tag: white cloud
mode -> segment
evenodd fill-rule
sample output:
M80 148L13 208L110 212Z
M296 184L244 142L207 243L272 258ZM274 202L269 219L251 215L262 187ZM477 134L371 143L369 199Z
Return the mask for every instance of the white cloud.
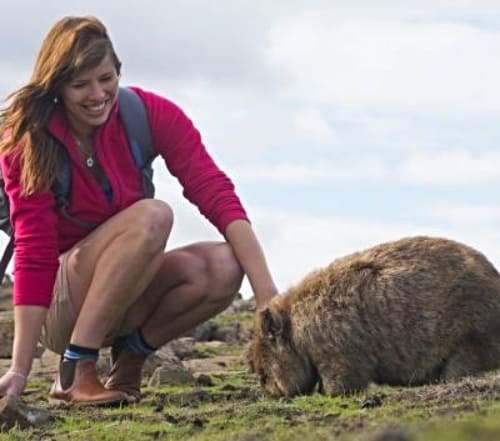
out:
M335 159L329 159L325 156L321 162L313 157L294 162L286 161L275 164L253 164L241 165L233 169L235 178L245 182L279 182L283 184L315 184L320 185L326 183L355 183L360 184L367 183L390 184L408 184L426 186L461 186L465 187L478 184L495 183L500 186L500 153L490 152L475 155L469 152L461 151L444 151L437 153L412 153L397 160L382 155L378 156L367 156L363 158Z
M500 74L500 30L475 27L471 25L443 22L432 23L410 22L361 22L352 20L336 24L315 15L311 17L287 19L280 22L271 30L268 62L281 71L286 81L282 82L282 93L297 100L310 99L347 109L395 110L436 115L500 112L500 87L497 79Z
M319 109L313 108L303 108L296 113L295 124L297 129L302 136L308 136L326 142L334 142L334 135L333 131L325 117Z
M481 231L459 223L453 229L422 224L383 223L369 219L365 219L309 216L305 214L285 212L260 212L255 219L254 224L265 246L271 266L279 287L283 291L314 269L324 266L336 258L383 242L395 240L406 236L423 235L449 238L468 244L485 253L496 266L500 268L500 252L497 245L500 240L500 232L498 228L485 228Z
M284 162L273 165L266 165L242 166L234 169L234 174L237 180L247 182L262 182L266 181L293 184L301 184L320 185L327 182L336 183L363 182L384 181L390 178L390 170L387 165L381 159L375 158L368 158L357 161L348 163L344 162L324 161L320 163L313 159L311 163L306 160L296 163Z
M493 227L500 225L500 200L498 204L479 204L453 203L445 202L441 204L435 204L429 208L429 215L440 220L452 225L463 225L477 227L483 227L486 225Z
M245 193L251 194L253 206L247 206L282 291L310 271L342 255L406 235L428 234L452 237L479 248L499 266L498 189L500 170L498 118L500 111L500 2L496 0L350 0L205 1L201 0L142 1L139 9L135 0L123 0L120 5L94 0L47 0L42 15L24 13L39 7L34 0L2 4L2 15L8 18L0 29L0 40L9 42L2 51L0 92L3 97L27 77L44 32L62 15L89 13L101 17L108 27L124 64L123 84L138 84L172 98L193 118L215 159ZM175 206L175 225L169 248L200 240L222 238L181 195L178 187L165 171L157 172L158 195ZM331 187L346 184L342 199L356 208L332 218L311 214L330 212L314 206L332 197ZM420 207L426 195L440 204L418 209L419 219L402 224L393 218L399 207ZM301 186L301 195L307 194L306 185L317 184L311 200L293 200L294 211L286 211L294 190ZM273 183L274 211L264 209L271 196L260 193L267 183ZM474 184L479 201L466 201L461 192ZM385 184L388 190L378 198L373 184ZM459 187L452 197L444 191L451 186ZM403 191L409 185L420 186L415 193Z
M495 182L500 183L500 153L493 152L489 153L473 155L468 152L461 152L445 151L437 154L417 155L412 156L402 165L400 173L402 181L418 182L425 184L437 184L450 185L455 184L465 186L477 183Z

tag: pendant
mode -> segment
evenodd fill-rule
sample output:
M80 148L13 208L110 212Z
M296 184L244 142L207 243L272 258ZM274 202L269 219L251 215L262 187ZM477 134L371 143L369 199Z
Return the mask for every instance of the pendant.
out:
M86 160L86 164L88 168L92 168L94 165L94 161L92 157L93 156L88 156Z

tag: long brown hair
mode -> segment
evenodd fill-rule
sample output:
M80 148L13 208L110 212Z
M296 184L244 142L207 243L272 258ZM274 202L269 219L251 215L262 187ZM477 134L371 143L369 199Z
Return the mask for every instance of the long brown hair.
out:
M24 86L8 96L9 105L0 111L0 120L3 124L0 128L0 154L11 153L19 154L21 163L21 185L23 194L28 195L38 191L48 191L58 176L61 146L48 134L47 127L58 100L63 84L81 72L98 66L105 56L110 55L119 75L121 66L105 27L97 18L90 16L82 17L65 17L56 22L45 37L37 57L30 81Z

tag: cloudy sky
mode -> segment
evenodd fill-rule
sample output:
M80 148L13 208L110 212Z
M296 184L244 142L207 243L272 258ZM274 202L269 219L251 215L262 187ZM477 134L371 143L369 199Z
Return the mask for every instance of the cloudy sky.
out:
M0 95L2 99L28 79L40 42L53 22L64 15L93 14L106 23L123 63L122 85L138 85L165 95L181 106L197 125L212 156L235 183L263 245L281 292L310 271L344 254L408 235L436 235L456 239L480 249L500 268L500 2L496 0L349 0L250 0L123 0L119 2L50 0L43 1L21 1L2 4L0 71ZM218 233L181 196L179 186L160 163L155 164L158 196L171 203L177 216L170 247L205 239L218 239ZM247 283L243 294L251 295Z

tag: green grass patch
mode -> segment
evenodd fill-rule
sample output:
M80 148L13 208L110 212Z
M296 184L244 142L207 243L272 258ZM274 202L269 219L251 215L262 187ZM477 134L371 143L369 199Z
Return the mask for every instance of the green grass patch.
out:
M213 324L219 327L227 324L239 322L241 324L253 326L255 318L255 313L251 312L241 312L235 313L227 312L223 312L210 320Z
M240 355L244 352L241 346L236 344L223 342L219 342L215 345L210 342L198 342L194 344L193 349L196 357L203 358L208 358L216 356L225 355L233 355L235 356Z

